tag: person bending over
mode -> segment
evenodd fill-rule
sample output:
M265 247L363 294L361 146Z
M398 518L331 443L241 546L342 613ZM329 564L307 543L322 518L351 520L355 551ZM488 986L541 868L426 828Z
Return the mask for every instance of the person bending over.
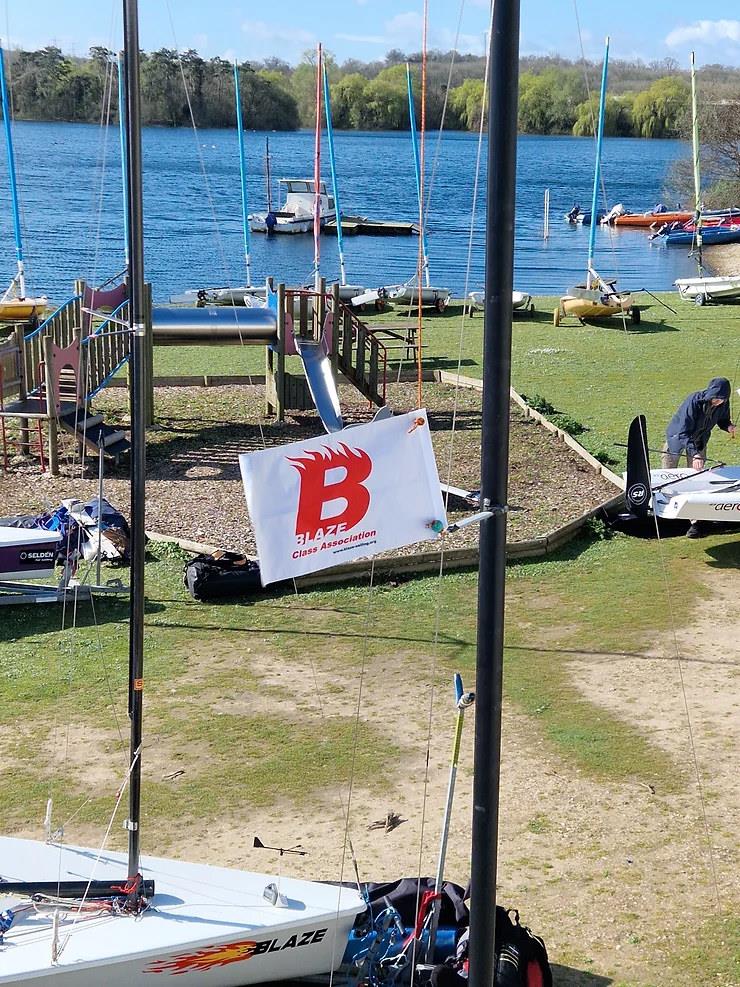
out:
M730 381L725 378L717 377L712 379L704 390L694 392L686 397L668 424L662 458L662 467L669 469L678 467L681 455L685 454L689 466L697 470L705 469L708 442L713 428L717 426L735 437L735 427L731 421L729 400L731 391ZM688 537L698 537L701 532L696 522L692 522L687 533Z

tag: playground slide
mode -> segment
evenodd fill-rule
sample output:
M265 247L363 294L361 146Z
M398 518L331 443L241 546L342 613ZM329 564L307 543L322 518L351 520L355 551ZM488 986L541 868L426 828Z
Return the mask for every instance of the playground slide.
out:
M310 391L315 405L327 433L339 432L343 427L338 394L332 373L330 361L322 342L302 339L296 337L296 345L303 364Z

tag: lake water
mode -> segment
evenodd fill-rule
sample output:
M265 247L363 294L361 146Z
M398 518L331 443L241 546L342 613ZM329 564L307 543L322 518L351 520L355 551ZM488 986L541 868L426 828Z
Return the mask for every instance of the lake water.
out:
M17 123L14 134L30 290L65 299L76 276L97 284L123 268L121 176L117 129L88 125ZM189 287L244 283L240 188L235 131L146 129L143 136L144 158L146 271L158 301ZM524 291L558 294L584 275L589 228L569 226L562 218L575 200L590 208L594 145L591 139L527 136L519 138L517 203L516 286ZM438 137L432 134L427 145L428 187L433 177L429 232L432 283L461 295L465 285L477 143L477 136L451 132L443 137L434 169ZM338 133L334 136L343 212L413 222L417 217L412 151L408 133ZM648 209L661 199L667 171L676 158L688 155L688 147L676 141L609 139L604 141L603 174L610 205L620 201L633 210ZM694 272L685 250L652 244L644 232L598 229L595 265L604 275L618 276L620 286L668 290L675 278ZM346 237L345 248L348 280L371 287L408 280L417 268L417 238ZM268 275L293 283L307 279L312 271L313 245L311 236L266 238L252 235L252 270L255 283ZM313 134L300 132L269 134L273 179L312 174ZM251 211L265 209L264 134L246 133ZM3 153L0 166L0 235L2 239L2 279L9 279L15 269L6 161ZM483 275L483 182L474 228L470 289L481 287ZM338 277L337 241L325 235L322 239L322 273L329 279ZM550 238L543 241L543 196L551 188ZM329 180L328 156L325 151L323 174Z

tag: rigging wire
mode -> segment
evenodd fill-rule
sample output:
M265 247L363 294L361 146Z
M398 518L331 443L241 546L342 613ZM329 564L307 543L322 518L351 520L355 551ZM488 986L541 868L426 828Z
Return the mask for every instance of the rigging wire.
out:
M435 145L435 151L431 171L425 211L425 224L429 223L429 216L441 149L450 91L452 84L452 78L460 35L465 4L465 0L461 0L452 51L439 128Z
M699 801L708 863L717 909L721 909L721 902L715 852L707 810L706 797L694 737L694 729L683 666L683 661L679 644L676 615L672 603L672 596L668 576L668 563L665 552L657 514L653 513L653 521L657 541L661 575L669 619L673 653L671 657L675 663L679 679L680 693L687 733L690 754ZM650 475L649 451L644 447L642 453L648 476Z

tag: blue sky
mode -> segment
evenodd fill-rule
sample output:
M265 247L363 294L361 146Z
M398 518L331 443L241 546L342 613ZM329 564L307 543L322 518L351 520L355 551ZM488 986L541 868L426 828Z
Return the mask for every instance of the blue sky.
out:
M423 0L278 0L274 4L217 0L140 0L141 42L144 49L194 47L203 55L254 60L275 55L295 64L304 51L319 41L341 61L351 56L372 61L394 47L409 51L420 49ZM610 33L612 58L643 58L646 62L671 56L685 66L689 50L696 49L698 64L712 62L740 66L740 0L713 0L702 3L689 0L577 0L585 55L599 58L605 33ZM6 43L34 49L54 42L67 52L84 54L93 43L115 48L120 46L120 0L3 0L0 31ZM522 0L522 53L580 55L580 46L573 0ZM488 0L444 0L429 0L429 47L452 48L459 33L458 50L481 52L488 19Z

